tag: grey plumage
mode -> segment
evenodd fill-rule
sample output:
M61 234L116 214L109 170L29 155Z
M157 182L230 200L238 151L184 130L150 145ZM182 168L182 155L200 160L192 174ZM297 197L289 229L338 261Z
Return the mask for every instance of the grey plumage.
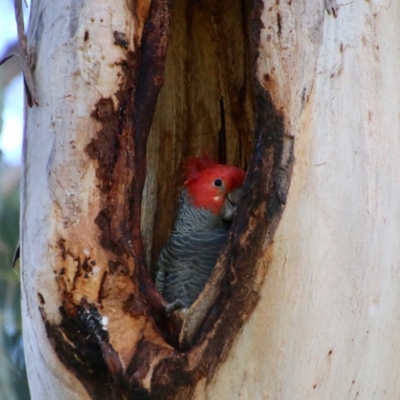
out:
M204 287L216 263L219 254L227 239L228 229L221 217L204 208L197 208L192 205L186 189L184 189L180 198L177 216L173 230L169 239L162 251L157 262L156 285L157 289L169 303L180 301L184 307L190 307Z

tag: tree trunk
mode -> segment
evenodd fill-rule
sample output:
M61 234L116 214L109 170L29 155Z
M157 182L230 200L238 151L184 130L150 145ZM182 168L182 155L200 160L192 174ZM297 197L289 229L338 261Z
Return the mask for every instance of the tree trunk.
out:
M400 326L399 245L399 151L400 83L397 72L400 61L399 29L400 3L395 1L373 1L339 5L336 17L322 8L318 2L282 2L278 5L265 2L262 20L264 24L257 75L272 96L275 106L284 113L285 131L295 136L295 164L286 208L271 247L270 262L258 305L238 337L225 362L221 364L212 381L196 398L244 399L394 399L400 396L399 336Z
M315 2L229 1L225 2L176 0L172 6L166 0L118 4L105 0L93 4L58 0L51 3L38 1L32 7L29 34L29 52L40 105L27 110L22 197L21 244L25 352L32 398L83 399L207 399L398 398L400 391L397 339L400 321L397 313L399 259L395 251L400 209L396 204L399 171L397 157L400 84L398 80L400 3L393 0L336 5L335 1ZM179 340L180 326L163 315L164 302L151 283L151 267L170 231L180 187L180 162L204 148L218 160L248 168L243 198L227 245L203 294L191 309L188 326L203 312L202 307L211 297L214 309L186 347Z

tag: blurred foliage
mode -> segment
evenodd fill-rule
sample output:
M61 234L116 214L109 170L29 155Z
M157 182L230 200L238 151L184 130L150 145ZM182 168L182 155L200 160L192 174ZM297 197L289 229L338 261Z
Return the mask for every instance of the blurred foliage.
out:
M2 162L0 151L0 400L30 400L23 348L21 313L21 295L19 278L15 270L11 269L11 263L18 240L19 234L19 182L20 168L9 166ZM20 71L20 61L18 57L14 57L0 66L0 136L3 124L4 92L5 88ZM8 23L13 16L13 0L0 0L1 5L0 24L5 29L9 29L9 24L2 24L6 19ZM16 37L5 44L0 59L12 53L19 53Z
M11 268L12 259L19 235L19 168L5 165L0 161L0 400L26 400L30 398L25 366L23 349L20 299L21 295L19 278L15 270Z

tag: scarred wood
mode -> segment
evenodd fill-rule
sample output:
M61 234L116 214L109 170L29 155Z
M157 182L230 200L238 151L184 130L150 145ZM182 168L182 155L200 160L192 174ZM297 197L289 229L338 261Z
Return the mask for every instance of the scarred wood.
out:
M25 144L22 245L26 353L32 398L99 398L121 396L121 373L131 362L138 342L146 340L157 346L157 353L172 351L152 319L148 317L136 276L138 262L134 257L134 248L129 240L133 217L140 223L140 214L130 218L132 175L139 176L134 167L133 132L120 117L125 107L130 114L127 120L132 122L134 102L128 103L137 81L139 45L145 48L146 44L135 42L132 32L142 32L148 6L142 4L141 12L133 16L127 8L99 2L94 10L83 4L59 4L53 8L38 2L32 10L29 47L34 61L35 78L39 84L39 97L44 99L43 106L28 114ZM128 49L118 43L112 46L113 33L124 29L129 40ZM145 384L147 372L137 378ZM63 57L59 56L61 47L68 49ZM58 40L45 41L56 33ZM41 154L39 162L34 162L35 154ZM46 371L46 376L40 377L41 371ZM45 326L50 340L46 340ZM158 361L149 355L150 361ZM101 375L102 381L95 384Z

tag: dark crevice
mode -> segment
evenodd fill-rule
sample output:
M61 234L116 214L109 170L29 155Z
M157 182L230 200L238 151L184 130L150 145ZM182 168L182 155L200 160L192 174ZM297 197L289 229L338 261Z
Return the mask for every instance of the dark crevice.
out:
M225 115L224 102L223 97L221 97L220 102L220 112L221 126L218 135L218 162L222 164L227 164L227 159L226 136Z

